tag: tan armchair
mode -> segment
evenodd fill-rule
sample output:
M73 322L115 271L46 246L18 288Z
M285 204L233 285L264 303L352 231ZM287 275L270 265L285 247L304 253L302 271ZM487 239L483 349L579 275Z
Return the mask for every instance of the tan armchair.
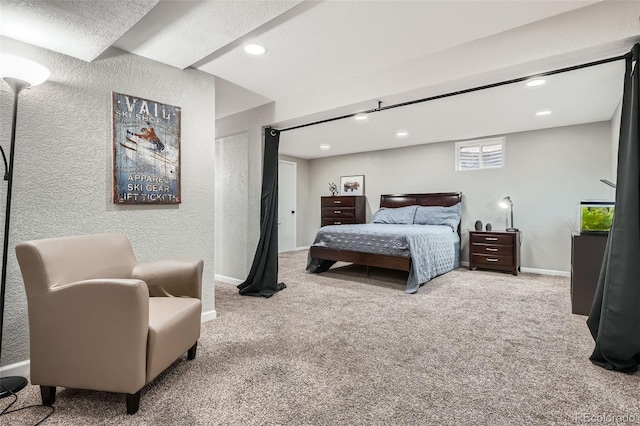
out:
M27 296L30 333L31 383L40 386L43 404L54 404L57 386L72 388L125 393L128 415L138 411L141 389L186 352L188 360L195 357L201 322L201 287L203 268L203 260L181 258L138 264L128 238L120 232L29 241L16 245L16 253L24 281Z

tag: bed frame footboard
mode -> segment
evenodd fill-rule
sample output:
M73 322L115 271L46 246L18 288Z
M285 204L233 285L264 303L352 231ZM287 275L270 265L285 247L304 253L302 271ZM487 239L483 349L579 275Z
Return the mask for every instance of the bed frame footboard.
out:
M356 264L370 266L406 271L410 271L411 261L410 257L397 257L382 255L364 253L342 250L336 250L323 247L310 246L310 254L312 258L327 260L348 262Z

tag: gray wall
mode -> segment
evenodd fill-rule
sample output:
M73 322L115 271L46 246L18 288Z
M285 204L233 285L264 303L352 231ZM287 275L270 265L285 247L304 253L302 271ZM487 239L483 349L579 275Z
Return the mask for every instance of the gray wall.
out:
M51 70L51 77L45 84L24 91L20 96L9 251L5 323L2 346L2 365L8 365L29 359L29 336L26 298L13 247L19 242L32 239L119 230L129 235L139 261L148 261L174 256L192 256L204 259L203 311L214 311L213 263L214 257L214 190L215 78L195 70L181 70L113 49L91 63L4 38L1 42L3 51L35 60ZM112 167L111 122L111 91L133 95L182 107L181 157L182 203L178 205L153 206L113 205L111 198ZM6 84L0 83L1 129L0 142L7 151L9 146L12 94ZM6 190L2 188L0 203L4 206Z
M468 230L472 229L476 220L492 223L495 230L505 229L507 211L498 207L498 201L508 194L514 202L514 225L523 232L522 267L565 272L570 271L570 257L571 235L578 227L578 203L583 198L609 198L608 187L598 180L611 175L611 123L605 122L588 124L506 135L506 165L501 169L455 172L455 142L447 142L311 160L309 164L309 186L310 210L305 245L310 245L320 224L320 197L329 194L327 182L337 182L342 175L365 175L365 193L368 203L367 216L378 209L380 195L384 193L400 193L461 191L463 195L463 215L462 226L463 260L468 260Z
M612 153L611 157L612 161L612 170L610 180L615 183L617 179L618 152L619 148L619 143L621 124L622 100L616 110L611 121L611 141L612 145L611 147ZM615 190L611 188L612 198L615 197Z

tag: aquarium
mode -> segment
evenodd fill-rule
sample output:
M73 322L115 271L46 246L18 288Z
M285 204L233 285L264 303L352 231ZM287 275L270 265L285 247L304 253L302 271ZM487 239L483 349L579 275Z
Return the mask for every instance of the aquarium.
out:
M582 201L580 204L580 233L604 233L608 232L612 224L614 212L614 202L610 201Z

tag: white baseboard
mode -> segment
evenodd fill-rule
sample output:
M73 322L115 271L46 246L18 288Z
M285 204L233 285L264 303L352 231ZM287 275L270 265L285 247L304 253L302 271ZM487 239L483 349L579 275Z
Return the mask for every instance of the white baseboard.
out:
M30 372L30 360L26 360L20 362L8 365L0 368L0 377L13 376L27 376Z
M225 276L217 274L214 274L214 280L217 281L227 284L239 285L240 284L244 282L244 281L239 279Z
M222 275L220 274L214 274L214 280L217 281L227 284L238 285L243 283L245 279L239 279ZM293 251L305 250L309 250L309 246L305 246L307 247L296 247Z
M531 268L525 267L521 267L520 270L525 273L531 273L545 275L562 276L566 277L570 277L571 275L569 271L552 270L546 269ZM460 264L461 266L468 267L470 262L466 261L461 261Z
M203 312L201 316L201 323L204 323L212 320L216 318L217 318L217 312L214 310L210 310L212 311Z
M521 272L538 274L547 275L559 276L570 277L571 273L568 271L553 270L533 268L521 267Z

